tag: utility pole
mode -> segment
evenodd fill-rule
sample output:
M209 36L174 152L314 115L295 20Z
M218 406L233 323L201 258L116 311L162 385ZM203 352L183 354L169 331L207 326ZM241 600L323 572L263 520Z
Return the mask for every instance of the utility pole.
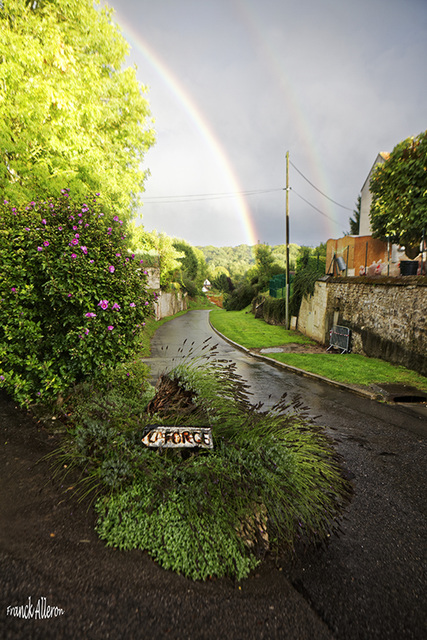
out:
M285 320L285 328L289 330L289 298L290 284L289 261L289 151L287 151L286 156L286 290L285 313L286 311Z

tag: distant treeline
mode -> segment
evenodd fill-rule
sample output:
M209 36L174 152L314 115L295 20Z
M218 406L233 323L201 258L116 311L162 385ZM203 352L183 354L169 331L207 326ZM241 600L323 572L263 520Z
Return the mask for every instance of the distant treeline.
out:
M242 244L234 247L228 247L202 246L198 247L203 253L210 272L214 272L219 267L225 268L231 277L242 277L255 263L255 246ZM286 247L284 244L271 247L274 261L285 269L286 265ZM300 247L295 244L290 244L290 269L294 270Z

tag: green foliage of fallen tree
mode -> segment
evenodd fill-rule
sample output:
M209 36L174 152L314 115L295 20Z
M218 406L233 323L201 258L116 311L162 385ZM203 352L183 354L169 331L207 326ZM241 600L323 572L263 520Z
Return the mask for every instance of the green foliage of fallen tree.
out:
M198 354L186 360L160 379L154 396L147 409L142 403L123 419L121 411L112 412L112 403L99 399L95 406L87 405L85 411L79 413L61 461L71 459L88 471L88 485L99 491L96 506L98 517L97 532L108 545L122 549L144 549L166 569L171 569L192 579L227 576L240 580L248 575L267 553L292 553L300 542L327 543L331 535L339 530L339 519L351 496L351 486L345 478L333 442L322 429L310 421L301 406L290 404L284 399L268 412L249 402L245 383L236 373L234 365L216 360L214 348L207 342ZM149 449L141 442L145 428L152 423L187 426L211 426L214 445L213 450Z

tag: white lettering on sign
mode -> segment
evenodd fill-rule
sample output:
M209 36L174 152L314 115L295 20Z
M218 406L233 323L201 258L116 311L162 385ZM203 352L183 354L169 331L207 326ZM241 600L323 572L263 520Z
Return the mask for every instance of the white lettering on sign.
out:
M142 439L142 443L149 447L194 447L213 448L212 432L210 428L206 427L176 427L154 426Z

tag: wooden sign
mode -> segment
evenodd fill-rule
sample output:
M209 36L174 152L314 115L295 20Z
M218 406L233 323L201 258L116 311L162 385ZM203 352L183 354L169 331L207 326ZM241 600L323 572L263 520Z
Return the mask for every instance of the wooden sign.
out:
M142 439L142 443L149 447L188 448L196 447L213 448L212 433L210 427L181 427L161 426L153 425Z

